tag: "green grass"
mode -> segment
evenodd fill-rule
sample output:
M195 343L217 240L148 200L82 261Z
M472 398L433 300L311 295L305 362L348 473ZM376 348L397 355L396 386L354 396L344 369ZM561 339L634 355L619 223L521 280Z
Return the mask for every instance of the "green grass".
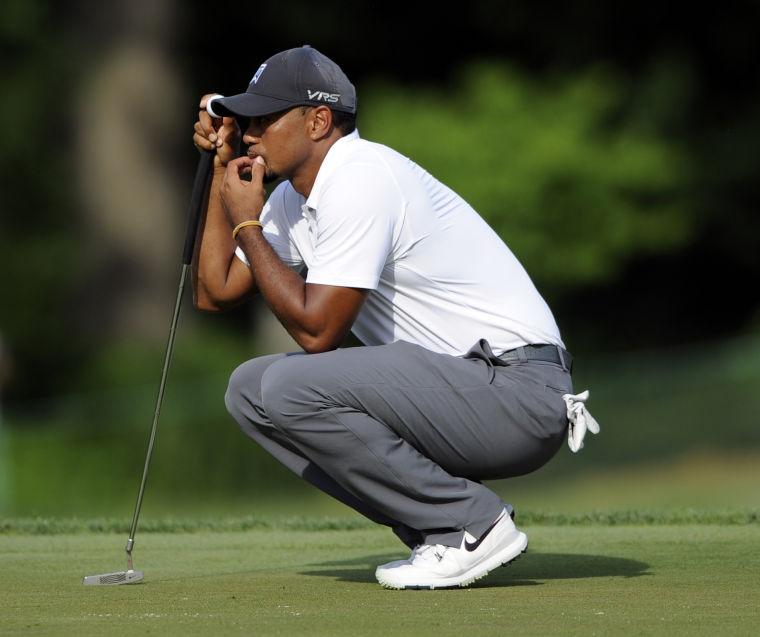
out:
M83 587L81 576L124 569L123 535L111 533L28 534L0 534L0 590L3 598L0 631L3 635L120 635L125 634L194 635L435 635L582 635L597 634L738 635L755 633L758 621L760 524L606 525L589 523L573 526L522 524L532 541L527 555L508 568L499 569L469 589L433 591L387 591L377 585L372 574L376 565L405 553L388 529L371 527L351 530L300 530L286 525L245 531L177 533L152 532L137 536L136 566L146 571L146 583L129 587Z
M482 635L756 635L760 589L760 435L754 415L760 407L760 338L754 338L677 355L645 354L579 367L576 388L592 388L591 410L602 424L602 435L588 438L586 449L574 456L564 446L557 458L533 475L488 484L506 501L514 504L531 541L529 555L466 590L386 592L373 581L374 566L405 554L393 535L304 484L242 437L220 405L227 373L196 380L172 376L137 538L136 566L146 571L147 583L131 587L84 588L80 577L125 568L123 549L142 466L154 384L130 391L72 399L67 409L52 409L49 419L10 421L0 437L0 517L0 572L0 635L389 635L478 637Z
M732 525L760 524L760 510L748 509L724 510L677 509L668 511L656 510L642 510L596 511L573 514L556 513L540 511L520 511L519 522L523 525L586 526L591 525L613 526L620 525L695 525L699 524ZM187 517L164 517L143 519L139 526L139 533L194 533L203 531L230 532L255 530L300 531L354 530L375 528L376 524L357 514L347 516L286 516L262 514L257 515L195 518ZM0 519L0 534L19 535L56 535L86 532L103 533L128 533L132 519L122 518L100 518L86 519L76 518L34 517Z

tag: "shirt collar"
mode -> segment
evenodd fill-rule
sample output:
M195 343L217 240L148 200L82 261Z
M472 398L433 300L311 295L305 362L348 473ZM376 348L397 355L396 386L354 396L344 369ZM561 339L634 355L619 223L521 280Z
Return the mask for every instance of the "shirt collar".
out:
M329 177L341 164L345 158L351 146L351 142L360 138L358 129L354 129L351 133L340 138L331 146L322 162L319 169L309 196L302 208L303 212L306 213L307 209L316 210L318 207L321 191L325 182Z

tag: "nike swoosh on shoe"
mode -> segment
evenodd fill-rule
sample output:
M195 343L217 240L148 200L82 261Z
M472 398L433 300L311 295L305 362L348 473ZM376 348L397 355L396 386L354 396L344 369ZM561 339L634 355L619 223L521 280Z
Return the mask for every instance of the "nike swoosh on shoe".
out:
M475 551L480 545L497 524L501 521L506 511L504 511L490 527L483 533L479 539L474 542L467 541L466 536L464 543L465 549L469 552Z

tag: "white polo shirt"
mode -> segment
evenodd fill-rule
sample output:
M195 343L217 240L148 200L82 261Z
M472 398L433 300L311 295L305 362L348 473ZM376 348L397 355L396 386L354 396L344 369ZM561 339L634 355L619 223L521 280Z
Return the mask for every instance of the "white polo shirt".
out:
M510 249L465 200L408 158L386 146L361 139L356 131L334 142L323 161L308 199L296 192L288 181L279 184L266 201L261 217L264 234L280 258L293 268L308 267L307 283L363 288L371 290L351 330L364 345L385 344L404 339L434 351L456 355L464 354L481 338L487 339L496 355L521 345L547 343L564 346L551 311ZM244 253L238 246L236 255L248 264Z

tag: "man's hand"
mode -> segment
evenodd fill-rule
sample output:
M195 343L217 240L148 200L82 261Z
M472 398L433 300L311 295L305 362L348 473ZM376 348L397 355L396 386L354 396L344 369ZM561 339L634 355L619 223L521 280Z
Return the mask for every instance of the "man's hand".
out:
M214 174L210 184L205 213L200 225L195 254L192 261L192 274L194 301L196 308L207 311L221 311L235 306L257 291L251 271L234 253L237 246L231 235L228 215L224 211L220 193L227 163L236 157L241 133L234 117L212 118L206 110L207 101L214 94L206 94L200 101L200 109L193 139L194 144L201 150L214 152Z
M193 141L197 148L208 151L216 151L214 162L215 168L223 168L230 161L236 157L241 133L234 117L213 118L206 110L208 99L216 94L212 93L203 96L199 105L200 109L198 119L195 123Z
M264 161L261 157L251 158L246 156L228 161L220 192L223 205L231 227L234 227L243 221L259 219L265 202L266 194L263 184L266 169Z

